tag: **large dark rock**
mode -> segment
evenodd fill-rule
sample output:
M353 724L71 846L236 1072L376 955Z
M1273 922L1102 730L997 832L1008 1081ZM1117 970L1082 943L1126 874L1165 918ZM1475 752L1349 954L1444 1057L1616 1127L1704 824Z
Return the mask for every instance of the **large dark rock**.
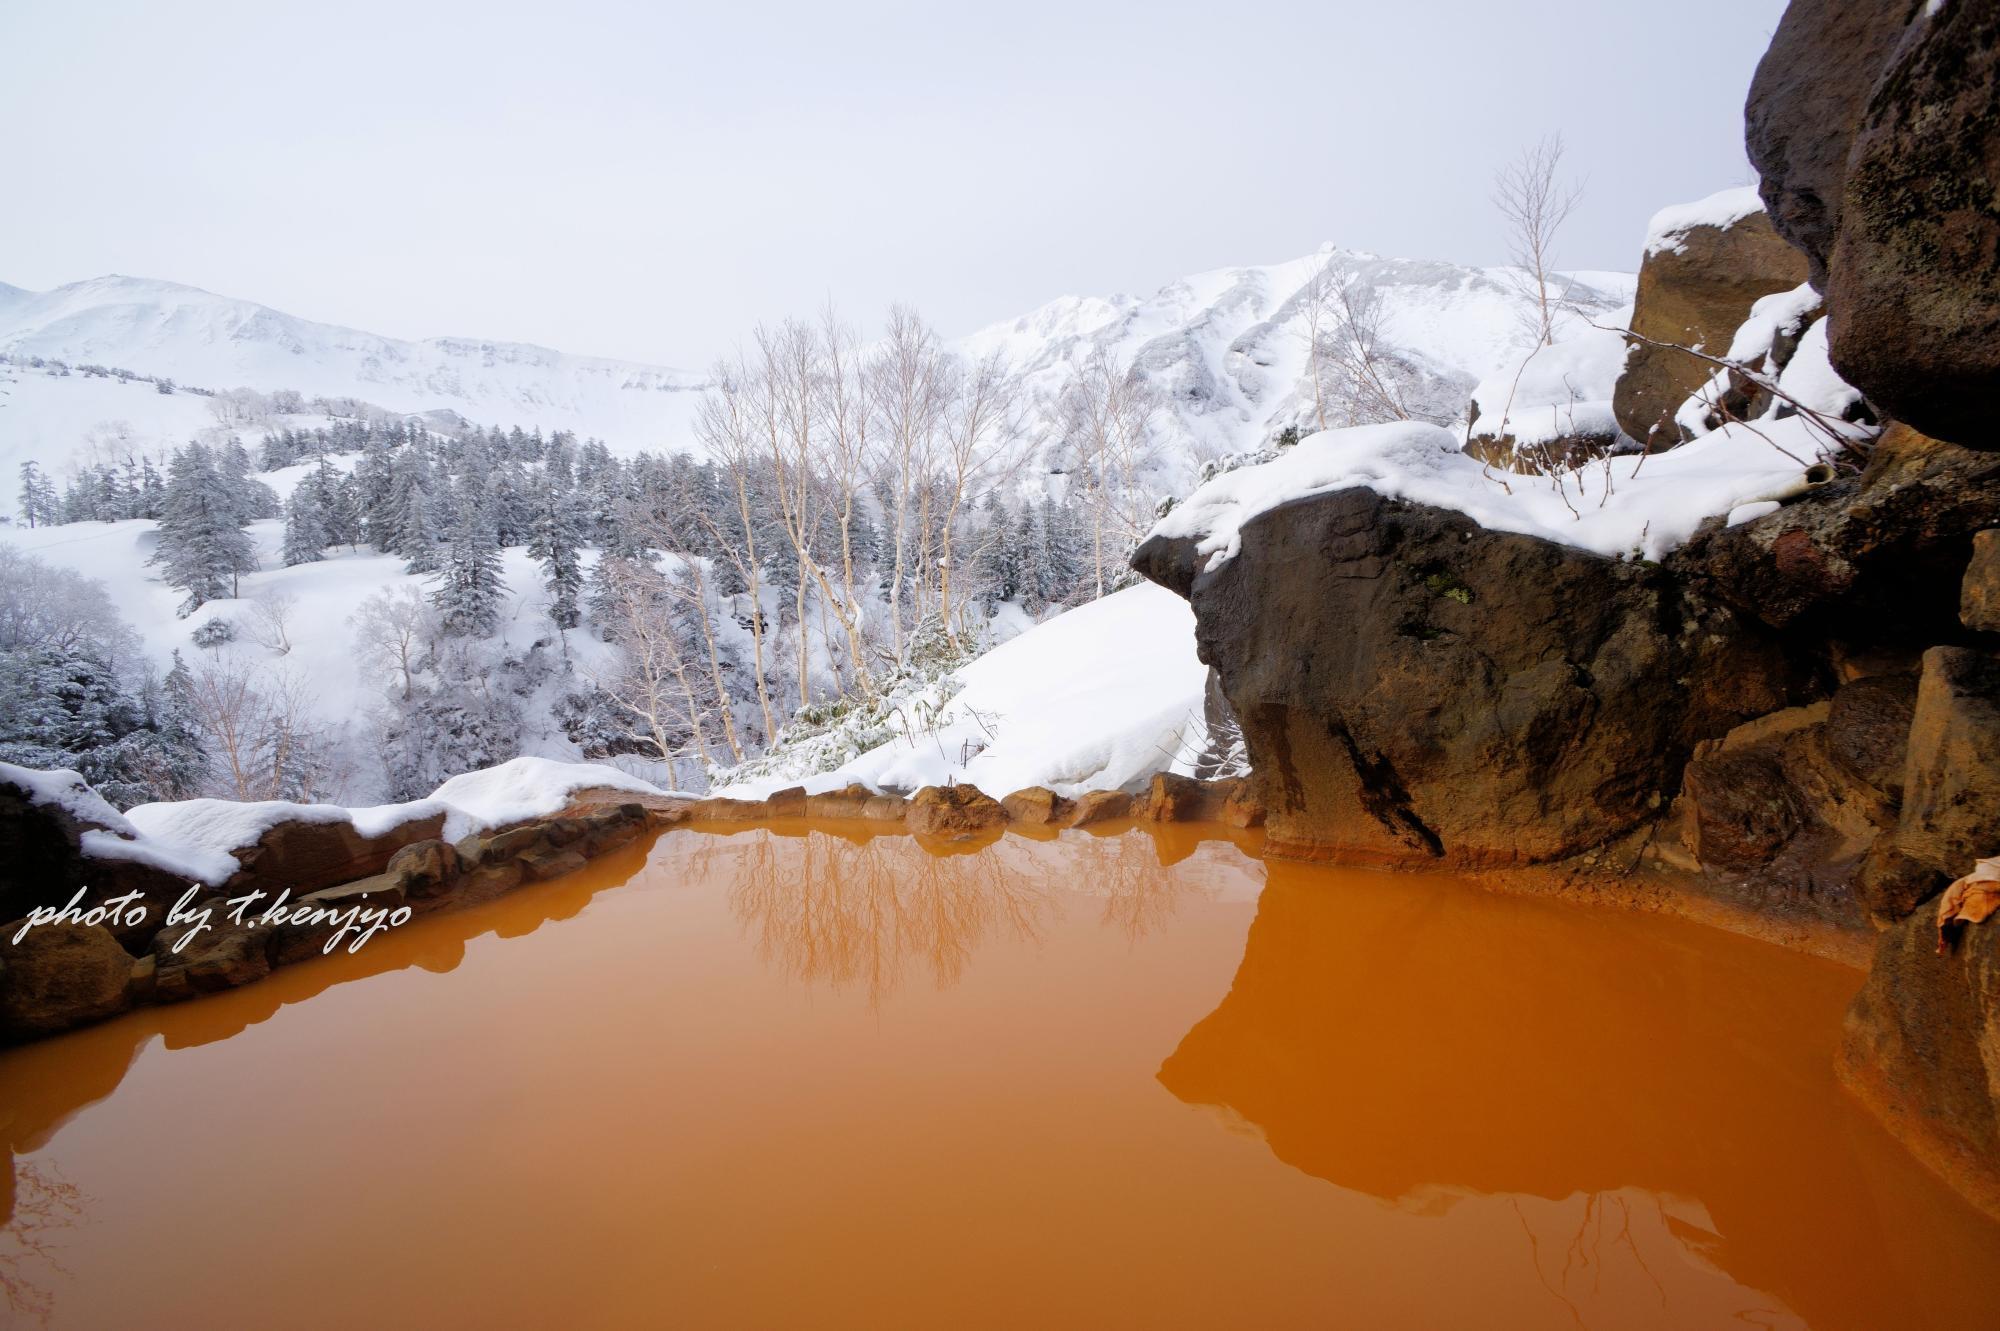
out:
M1722 752L1692 761L1685 771L1684 790L1687 802L1690 849L1703 864L1727 868L1754 868L1770 862L1802 828L1806 816L1779 759L1766 751Z
M1878 780L1888 753L1894 753L1900 774L1902 733L1907 731L1912 682L1867 679L1846 684L1832 700L1787 709L1747 722L1721 739L1701 743L1684 771L1682 795L1676 806L1682 839L1701 867L1710 891L1769 913L1807 914L1843 925L1859 925L1872 906L1856 883L1869 853L1895 823L1895 803L1880 785L1855 771L1857 763ZM1885 715L1893 726L1901 694L1901 733L1876 734Z
M1880 941L1869 978L1848 1012L1839 1065L1842 1079L1916 1155L1976 1205L2000 1219L2000 919L1967 927L1947 956L1937 955L1937 930L1931 911L1920 911L1888 930Z
M1715 357L1727 353L1735 333L1759 298L1798 287L1806 278L1806 265L1799 252L1780 238L1763 212L1755 212L1725 227L1699 224L1680 234L1676 245L1645 254L1640 268L1631 331L1666 347L1635 341L1614 390L1613 409L1621 431L1654 452L1683 441L1673 416L1685 400L1712 377L1715 366L1678 348L1700 349Z
M1918 684L1914 676L1867 676L1847 683L1834 694L1826 722L1825 740L1829 759L1849 777L1879 793L1888 802L1900 804L1903 791L1903 776Z
M1206 573L1190 539L1151 538L1135 555L1136 568L1194 603L1200 656L1217 670L1244 732L1272 847L1282 853L1392 864L1498 865L1559 859L1611 839L1664 809L1694 743L1785 704L1788 669L1772 638L1745 618L1689 590L1672 570L1482 528L1460 515L1352 489L1282 504L1243 525L1241 554Z
M2000 447L1991 423L1992 390L2000 371L2000 36L2000 7L1987 3L1924 4L1914 0L1793 0L1757 73L1746 108L1748 147L1777 229L1811 258L1814 282L1828 299L1831 361L1840 373L1890 414L1931 434L1974 447Z
M136 891L144 910L122 914L108 927L124 947L141 950L165 918L167 908L187 886L183 879L132 859L88 857L82 848L86 832L122 839L130 829L121 816L72 773L36 773L32 786L26 776L11 780L0 770L0 913L0 919L20 919L36 908L66 906L80 889L84 909ZM55 782L65 786L61 799L47 797Z
M1918 6L1910 0L1791 0L1752 81L1745 110L1747 150L1761 176L1760 191L1775 230L1806 254L1814 287L1826 291L1826 261L1840 226L1848 158L1854 134L1880 73Z

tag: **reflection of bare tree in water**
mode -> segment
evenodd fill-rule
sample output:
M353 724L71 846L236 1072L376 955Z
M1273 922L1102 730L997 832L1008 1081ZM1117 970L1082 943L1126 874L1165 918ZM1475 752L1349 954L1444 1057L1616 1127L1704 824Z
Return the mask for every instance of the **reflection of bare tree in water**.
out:
M694 853L698 868L710 854L728 855L737 861L729 903L740 921L755 934L760 957L804 980L865 987L872 1004L895 990L912 961L926 965L939 989L950 987L962 977L977 946L992 936L1039 942L1054 900L1046 884L1010 869L992 854L935 855L905 839L884 837L857 844L832 835L814 833L798 839L765 835L722 842Z
M54 1294L36 1282L35 1276L43 1272L56 1276L68 1274L56 1255L60 1246L54 1235L77 1224L82 1216L82 1193L52 1169L16 1159L13 1163L12 1210L0 1228L0 1293L4 1293L11 1324L31 1320L45 1323L53 1310Z
M1162 866L1150 836L1130 835L1115 837L1068 838L1062 843L1064 871L1073 875L1076 890L1104 896L1102 923L1119 928L1134 944L1165 925L1190 895L1210 896L1194 874L1174 872Z

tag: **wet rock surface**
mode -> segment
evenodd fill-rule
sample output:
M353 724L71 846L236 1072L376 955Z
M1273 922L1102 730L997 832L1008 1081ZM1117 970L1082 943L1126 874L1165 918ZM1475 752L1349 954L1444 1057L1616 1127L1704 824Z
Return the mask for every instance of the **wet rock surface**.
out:
M1967 927L1947 956L1938 955L1936 925L1928 912L1918 912L1883 934L1868 980L1847 1015L1839 1065L1842 1080L1927 1164L1988 1214L2000 1217L2000 928L1993 922Z
M1005 825L1008 820L1007 810L998 801L969 785L957 785L946 787L929 786L918 790L909 800L906 823L912 833L949 841L964 840Z

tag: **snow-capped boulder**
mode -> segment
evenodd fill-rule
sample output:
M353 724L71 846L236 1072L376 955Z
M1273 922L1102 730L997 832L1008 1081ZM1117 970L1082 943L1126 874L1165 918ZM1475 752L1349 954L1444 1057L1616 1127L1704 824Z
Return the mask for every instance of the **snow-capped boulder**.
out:
M1482 527L1463 514L1352 485L1245 510L1222 548L1200 523L1158 528L1134 556L1141 573L1191 598L1201 656L1216 669L1247 742L1254 792L1265 810L1270 845L1280 853L1365 863L1476 868L1556 860L1604 843L1649 819L1672 791L1692 745L1783 703L1786 668L1772 635L1641 561L1608 558L1545 539ZM1184 507L1219 521L1223 513L1197 493ZM1330 449L1355 441L1319 436Z
M1724 357L1758 299L1797 288L1807 279L1805 258L1775 232L1755 190L1747 187L1722 192L1699 201L1662 210L1652 220L1639 277L1630 331L1649 342L1634 340L1613 394L1615 418L1623 431L1653 453L1677 445L1685 435L1674 419L1683 402L1708 381L1717 367L1676 347Z

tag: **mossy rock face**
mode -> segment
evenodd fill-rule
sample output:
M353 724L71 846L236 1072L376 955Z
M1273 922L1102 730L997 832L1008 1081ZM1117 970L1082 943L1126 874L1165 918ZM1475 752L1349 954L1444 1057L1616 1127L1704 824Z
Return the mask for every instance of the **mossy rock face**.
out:
M2000 120L2000 6L1970 3L1929 6L1902 0L1793 0L1752 85L1746 112L1748 147L1777 230L1806 254L1829 309L1830 355L1836 369L1889 415L1929 434L1967 447L2000 449L1992 413L1993 385L2000 376Z

